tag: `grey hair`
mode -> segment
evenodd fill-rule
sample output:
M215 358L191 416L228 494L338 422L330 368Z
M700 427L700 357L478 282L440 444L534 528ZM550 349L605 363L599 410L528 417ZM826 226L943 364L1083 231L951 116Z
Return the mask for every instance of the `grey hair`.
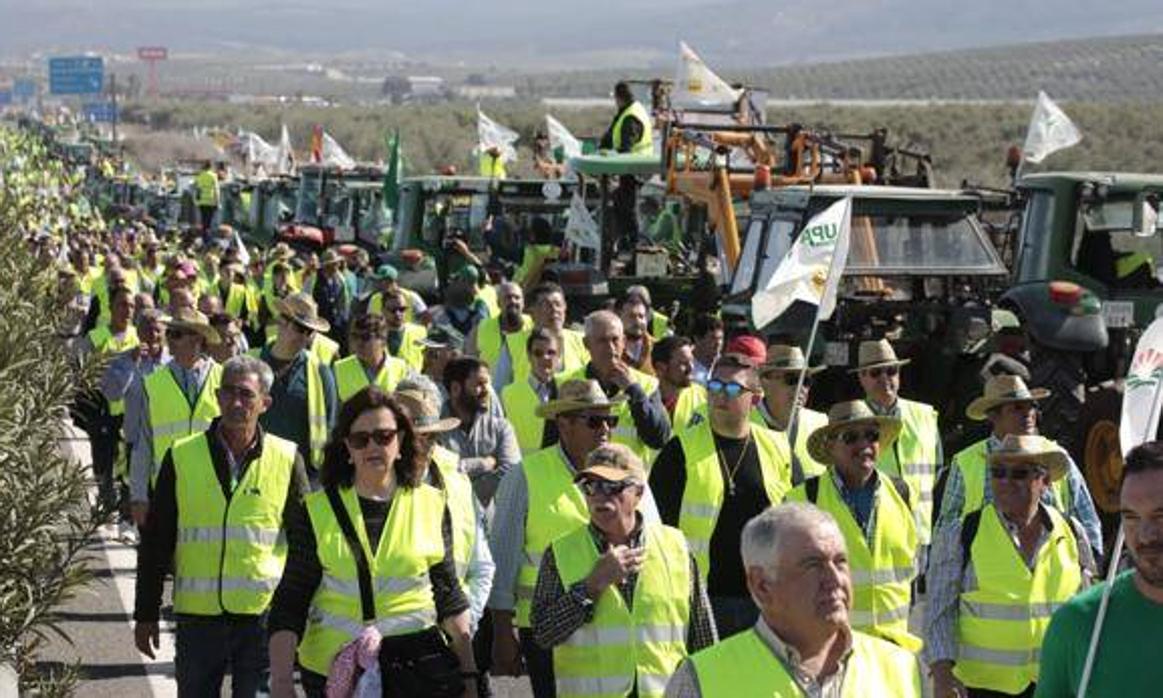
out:
M585 336L589 337L599 324L609 324L616 325L621 329L623 325L620 317L614 312L607 310L597 310L586 316L584 324L584 332Z
M135 320L135 326L139 331L144 329L152 322L157 322L161 324L165 324L169 317L161 310L156 308L146 308L139 312Z
M254 357L243 354L228 359L223 366L222 380L225 381L229 377L238 377L252 375L257 376L263 395L269 395L274 379L272 369L264 362Z
M740 545L740 550L744 568L760 567L769 579L774 577L781 554L781 548L785 534L798 530L810 530L830 527L842 536L838 524L831 514L811 504L796 502L785 502L768 508L747 522L742 531Z
M500 292L511 288L521 292L524 296L523 290L521 286L515 282L510 280L504 280L497 284L497 288L498 292Z
M401 380L397 385L395 391L407 391L420 392L440 406L443 412L444 395L438 386L429 376L418 373L411 373Z

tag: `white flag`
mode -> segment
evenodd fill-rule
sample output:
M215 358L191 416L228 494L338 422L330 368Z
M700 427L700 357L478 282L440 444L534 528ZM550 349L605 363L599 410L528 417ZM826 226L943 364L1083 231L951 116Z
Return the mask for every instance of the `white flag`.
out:
M1023 150L1023 157L1027 162L1040 163L1051 153L1078 144L1083 137L1071 119L1050 98L1044 91L1040 91L1037 102L1030 121Z
M502 162L509 163L517 160L517 155L513 144L518 140L519 136L516 132L497 123L483 113L478 106L478 153L493 147L500 149Z
M1125 384L1119 433L1120 443L1124 457L1133 447L1155 439L1163 400L1163 389L1159 389L1163 376L1163 319L1157 319L1150 324L1137 343Z
M718 105L734 103L739 98L741 91L731 88L729 84L712 71L688 45L680 41L679 48L679 55L674 88L671 95L672 105L692 104L703 105Z
M546 119L548 130L548 134L552 148L562 148L566 160L573 157L577 157L581 155L582 149L580 141L562 124L553 117L547 114Z
M763 289L753 296L751 308L754 327L761 329L774 320L798 299L819 306L818 314L821 320L827 320L834 310L840 281L848 256L851 221L852 198L846 197L812 218L804 227Z
M575 191L570 204L568 219L564 231L565 238L576 246L589 248L600 252L601 246L601 237L598 224L585 205L584 199L580 193Z
M351 158L330 134L324 131L322 137L322 163L326 165L332 165L337 166L342 169L349 169L354 168L356 164L355 160Z
M295 160L289 132L285 124L282 124L281 134L279 143L277 147L276 162L275 166L272 171L275 174L290 175L294 173L295 165Z

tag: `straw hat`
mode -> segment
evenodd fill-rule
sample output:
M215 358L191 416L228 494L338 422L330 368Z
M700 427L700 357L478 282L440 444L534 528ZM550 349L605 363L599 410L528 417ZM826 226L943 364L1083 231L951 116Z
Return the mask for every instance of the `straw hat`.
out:
M295 251L285 242L278 243L269 250L267 256L268 261L289 261L295 257Z
M1069 458L1064 450L1055 443L1043 437L1035 435L1006 435L999 447L991 450L988 455L989 465L999 464L1032 463L1045 469L1051 481L1055 481L1063 477L1069 469Z
M559 386L557 398L538 406L535 412L536 416L543 419L551 419L563 414L594 408L608 408L613 407L625 401L626 397L622 394L611 399L607 397L596 380L574 379L565 382Z
M420 390L397 390L394 394L401 405L408 413L411 418L414 432L423 434L447 432L460 426L460 420L453 417L441 418L439 406L432 395Z
M221 340L219 333L213 328L204 314L192 308L182 306L170 314L168 322L169 328L193 332L202 335L208 344L219 344Z
M805 370L810 375L826 370L826 366L808 367L803 352L798 346L780 345L772 345L767 348L767 359L759 368L760 377L777 372L797 372Z
M984 393L969 404L966 409L967 418L977 421L985 420L989 411L998 406L1010 403L1036 401L1042 400L1052 395L1050 390L1042 388L1029 389L1024 380L1019 376L1007 374L1000 374L990 378L984 388Z
M297 292L275 301L274 306L275 311L295 323L326 334L330 329L330 323L319 316L316 303L310 295L302 292Z
M342 263L343 259L339 252L333 248L328 248L323 254L321 260L321 266L336 265Z
M644 484L647 482L647 475L641 459L628 447L619 443L607 443L596 448L587 455L584 466L577 473L574 478L575 483L591 477L615 482L631 479Z
M894 349L887 339L861 341L858 350L858 363L856 368L850 369L848 373L856 373L867 369L890 366L900 366L910 363L909 359L898 359Z
M809 435L808 450L811 457L821 463L831 463L830 444L839 433L852 427L865 426L875 426L881 434L879 444L882 450L891 445L899 434L902 424L898 418L876 415L862 399L838 403L828 411L828 424L815 430Z

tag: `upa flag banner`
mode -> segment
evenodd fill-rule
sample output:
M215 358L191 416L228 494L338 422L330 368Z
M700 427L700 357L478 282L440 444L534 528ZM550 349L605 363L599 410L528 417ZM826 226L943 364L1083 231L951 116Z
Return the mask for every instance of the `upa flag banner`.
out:
M680 40L679 55L674 88L671 95L672 103L677 105L692 104L708 106L713 105L731 104L738 100L741 91L731 88L727 82L714 73L690 46Z
M1163 380L1163 319L1156 319L1149 326L1138 341L1125 383L1119 434L1121 448L1124 456L1134 447L1155 438L1163 400L1163 390L1160 385Z
M847 260L850 234L852 199L846 196L815 216L806 224L762 290L753 296L751 307L753 325L760 330L785 312L797 299L818 306L818 317L822 320L829 319L835 307L839 284Z
M1075 145L1081 141L1081 133L1068 116L1050 98L1044 91L1040 91L1034 111L1031 118L1023 148L1023 157L1028 162L1039 163L1052 153Z

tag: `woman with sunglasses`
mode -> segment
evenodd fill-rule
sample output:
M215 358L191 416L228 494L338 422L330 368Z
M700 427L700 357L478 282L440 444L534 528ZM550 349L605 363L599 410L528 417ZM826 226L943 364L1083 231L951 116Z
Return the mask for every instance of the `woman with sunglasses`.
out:
M345 651L341 662L334 661L349 642L366 636L372 626L383 638L379 652L384 684L400 687L407 681L445 681L441 686L421 685L394 695L447 695L448 687L475 670L470 641L468 603L458 583L452 555L452 527L441 492L420 481L423 465L418 458L412 424L407 414L394 398L373 386L359 392L343 405L326 451L322 477L323 490L307 496L304 510L288 525L288 559L283 578L273 600L270 618L271 696L294 696L292 680L296 651L307 696L324 696L328 681L350 680L351 670ZM406 658L428 662L414 672L400 666Z

